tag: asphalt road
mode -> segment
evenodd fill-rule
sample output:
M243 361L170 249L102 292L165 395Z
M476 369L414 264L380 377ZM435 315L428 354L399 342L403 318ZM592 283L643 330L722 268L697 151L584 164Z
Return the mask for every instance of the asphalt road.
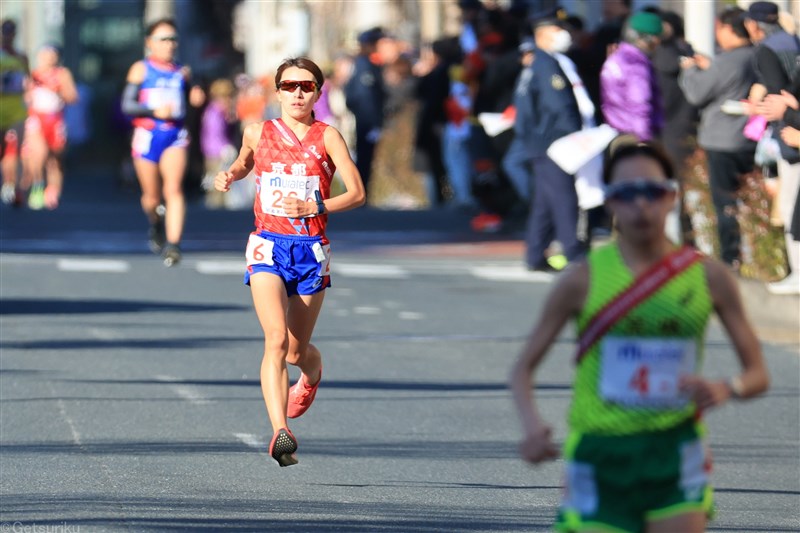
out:
M211 212L194 205L190 213L185 260L178 268L166 269L146 251L141 217L132 198L121 194L101 203L76 198L54 213L0 210L0 531L49 526L64 531L549 531L560 494L561 462L531 469L515 454L519 433L505 378L553 280L523 271L511 236L475 237L462 216L447 212L401 213L367 210L330 222L334 247L333 280L314 337L324 356L324 380L313 408L291 426L300 443L299 465L280 469L265 451L270 432L257 380L262 340L248 291L241 281L242 248L252 219L248 212ZM708 417L719 512L709 531L778 532L800 530L800 362L797 344L763 342L773 381L771 392L759 401L726 406ZM540 374L540 405L560 441L565 435L563 416L569 401L574 335L568 328L554 348ZM717 322L712 322L707 339L705 373L721 377L733 374L736 363Z

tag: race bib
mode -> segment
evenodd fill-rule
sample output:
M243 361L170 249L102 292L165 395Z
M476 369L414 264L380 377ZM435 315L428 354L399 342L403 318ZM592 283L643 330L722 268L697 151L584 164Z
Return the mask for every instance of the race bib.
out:
M180 118L184 115L182 92L180 88L170 87L157 87L148 89L146 99L146 104L149 109L154 110L166 106L170 107L172 118Z
M132 141L132 150L138 154L145 154L150 151L153 135L151 131L143 128L135 128Z
M321 277L330 276L330 269L331 249L330 245L322 245L317 243L314 245L319 247L319 254L316 249L314 250L315 256L317 260L320 264L319 276Z
M56 113L62 110L64 106L64 102L58 94L54 91L44 87L35 87L31 92L31 107L34 111L45 114L51 114Z
M681 408L689 402L689 395L679 391L679 381L682 376L694 374L696 362L696 346L693 340L661 338L607 337L600 343L601 371L599 387L601 397L605 400L630 406L654 408Z
M274 242L264 238L253 232L249 237L246 252L246 262L247 266L255 264L265 264L270 266L274 265L273 252Z
M314 193L319 190L320 176L295 175L271 172L263 172L260 178L260 199L263 212L270 215L288 217L283 207L284 198L295 197L305 201L314 200Z

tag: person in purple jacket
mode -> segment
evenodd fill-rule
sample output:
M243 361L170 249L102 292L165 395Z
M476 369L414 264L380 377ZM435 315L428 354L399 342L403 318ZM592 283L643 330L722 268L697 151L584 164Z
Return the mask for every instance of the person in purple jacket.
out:
M209 90L210 101L202 115L200 131L200 144L204 159L205 174L204 185L206 191L205 202L206 206L213 209L225 207L225 198L224 193L217 191L213 188L213 180L217 173L228 168L237 155L236 141L234 137L234 131L239 130L234 107L235 88L233 83L228 79L220 78L211 83Z
M638 12L629 17L623 28L623 40L615 51L607 58L602 67L600 80L601 90L601 107L606 123L621 132L634 135L641 141L650 141L658 138L663 127L664 117L662 100L657 78L651 59L651 55L660 43L660 36L663 30L661 18L656 13Z

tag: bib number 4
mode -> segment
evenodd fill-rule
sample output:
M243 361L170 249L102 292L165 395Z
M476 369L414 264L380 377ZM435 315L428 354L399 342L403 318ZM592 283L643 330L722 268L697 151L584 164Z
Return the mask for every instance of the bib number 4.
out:
M600 395L607 401L633 406L656 408L678 408L688 403L688 396L680 390L680 380L681 376L695 373L695 343L683 339L659 338L654 339L610 337L601 342L601 370L599 386Z

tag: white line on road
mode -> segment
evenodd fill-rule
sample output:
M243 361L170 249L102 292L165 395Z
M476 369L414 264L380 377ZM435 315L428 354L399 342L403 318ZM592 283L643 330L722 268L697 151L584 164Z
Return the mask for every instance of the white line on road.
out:
M380 279L406 279L410 277L410 271L395 265L367 264L343 263L334 263L332 267L335 273L348 277Z
M425 318L425 316L423 313L408 311L402 311L398 313L398 317L402 320L421 320Z
M245 263L242 259L238 261L198 261L196 265L196 269L199 273L213 275L223 275L236 274L243 275L245 270Z
M251 448L257 449L261 449L267 446L265 442L259 439L256 435L247 433L234 433L234 435L238 440L246 445Z
M89 328L88 332L94 339L105 340L116 340L122 338L122 337L117 331L105 328L91 327L93 328Z
M156 381L172 384L171 388L176 395L194 405L201 405L211 403L211 400L207 399L200 391L198 388L190 385L184 385L180 383L181 379L171 376L163 375L154 376Z
M78 446L82 446L82 439L80 434L72 418L68 415L65 403L62 398L57 401L58 408L62 417L67 424L70 430L74 444Z
M130 268L128 261L101 259L72 259L60 258L57 263L57 267L60 271L69 272L99 272L120 273L127 272Z
M501 266L474 267L470 269L470 274L478 278L496 281L515 281L538 282L550 282L554 279L554 275L550 273L544 272L529 271L520 265L508 266Z
M377 315L381 314L381 310L379 307L365 306L358 306L353 309L354 314L367 315Z

